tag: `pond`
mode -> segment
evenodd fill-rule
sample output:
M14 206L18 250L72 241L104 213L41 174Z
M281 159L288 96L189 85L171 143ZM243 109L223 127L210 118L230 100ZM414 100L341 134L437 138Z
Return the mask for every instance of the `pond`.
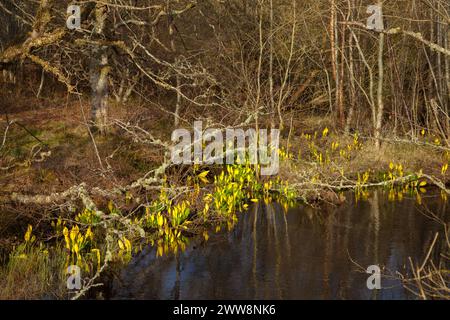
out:
M408 273L409 259L420 264L426 255L436 233L443 231L442 225L429 217L430 211L448 223L450 210L438 193L429 192L422 196L422 204L418 204L415 196L406 197L401 201L389 201L387 192L379 190L372 192L368 200L356 200L352 193L348 193L346 204L339 206L325 205L318 209L300 205L285 212L278 204L259 204L239 216L239 221L233 230L211 234L207 242L199 239L192 242L185 251L177 256L156 257L155 249L151 248L143 251L130 262L111 283L106 298L113 299L415 299L414 295L405 290L395 272ZM366 283L369 276L364 269L371 265L379 265L382 269L381 290L368 290Z

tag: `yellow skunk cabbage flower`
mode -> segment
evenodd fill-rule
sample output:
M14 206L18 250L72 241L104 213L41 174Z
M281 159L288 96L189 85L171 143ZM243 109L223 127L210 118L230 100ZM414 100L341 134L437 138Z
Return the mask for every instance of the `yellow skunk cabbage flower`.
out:
M77 243L76 242L73 246L73 253L74 251L77 255L79 251L79 247Z
M327 127L323 130L322 135L324 137L326 137L328 134L329 130Z
M128 239L124 237L123 239L124 241L125 248L127 252L131 252L132 250L131 242Z
M63 232L64 237L65 239L66 247L69 251L70 249L70 245L69 232L67 227L64 227Z
M87 230L85 236L86 239L91 239L89 240L93 241L93 238L94 236L90 226Z
M162 215L158 214L157 219L157 223L159 227L162 227L164 222L164 219Z
M198 177L202 182L206 184L209 183L208 179L205 177L208 175L209 171L205 171L201 173L198 176Z
M123 240L118 239L118 244L120 249L123 250L125 249L125 247L122 241Z
M79 232L79 230L78 226L75 226L74 228L73 226L70 232L70 240L71 238L72 242L74 242Z
M24 236L25 243L26 241L27 243L31 241L32 243L34 239L34 236L32 236L32 229L33 229L31 225L28 225L27 231L26 232Z
M449 166L448 163L446 165L445 163L442 167L441 171L442 175L445 175L447 171Z

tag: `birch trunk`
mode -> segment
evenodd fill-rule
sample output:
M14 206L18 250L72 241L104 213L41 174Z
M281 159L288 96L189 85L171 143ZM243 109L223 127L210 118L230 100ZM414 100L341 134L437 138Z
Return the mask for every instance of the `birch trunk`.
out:
M108 62L107 46L95 45L92 50L92 54L90 68L90 81L92 93L91 110L91 119L95 129L102 133L105 133L107 124L108 92L108 77L110 69ZM104 34L107 15L107 6L104 1L103 3L97 3L95 9L95 22L94 35L99 39L104 38Z
M384 71L384 64L383 60L384 46L385 35L384 31L379 33L378 56L378 77L377 100L377 112L375 128L375 146L378 151L380 148L380 144L381 132L383 116L384 108L383 93ZM378 5L382 8L382 1L378 1Z
M383 94L384 70L383 56L384 48L384 42L385 34L381 31L379 35L378 68L378 77L377 100L377 113L375 131L375 146L378 151L380 147L380 142L382 123L384 109Z

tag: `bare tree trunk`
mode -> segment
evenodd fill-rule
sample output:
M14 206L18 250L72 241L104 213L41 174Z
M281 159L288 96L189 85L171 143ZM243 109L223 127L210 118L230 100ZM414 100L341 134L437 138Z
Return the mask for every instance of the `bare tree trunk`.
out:
M375 130L375 144L377 151L380 147L380 143L381 131L383 115L384 108L383 95L384 69L383 57L384 47L384 40L385 36L384 32L380 32L379 37L378 60L378 77L377 100L377 116Z
M179 125L179 123L180 115L182 98L180 93L181 87L181 82L180 75L177 74L176 77L176 85L177 91L176 104L175 113L174 118L175 116L174 125L176 129Z
M94 125L94 128L102 133L106 132L107 119L108 97L108 78L110 67L108 64L108 48L105 46L95 45L92 51L92 55L90 69L90 82L92 91L91 112L91 119ZM95 9L95 23L94 34L100 39L104 37L104 33L108 8L106 4L97 3Z
M335 102L336 104L337 98L336 100L337 94L337 88L336 88L338 81L337 59L336 36L336 1L334 0L330 0L331 11L330 18L329 32L330 36L331 57L332 71L333 78L335 85Z
M353 54L353 38L350 33L348 40L349 70L350 92L350 105L347 116L345 128L345 133L349 134L351 124L353 117L354 110L356 103L356 97L355 74L355 70ZM348 20L351 21L354 19L354 0L348 0Z
M335 82L335 104L336 114L338 121L338 126L343 129L345 125L345 120L343 111L343 107L342 74L342 70L340 66L339 59L339 42L337 22L337 11L336 0L331 0L330 37L332 66L334 82Z
M176 77L176 104L174 118L174 126L176 129L179 125L181 106L182 101L181 90L181 77L177 72ZM170 0L167 0L166 9L169 13L169 26L168 24L169 32L171 49L172 53L176 54L176 49L175 38L174 33L175 35L175 26L173 17L170 16L171 13ZM178 65L179 62L178 57L175 57L175 65Z
M445 58L445 73L444 86L446 93L444 96L445 101L444 102L444 109L447 116L446 119L446 128L447 140L450 144L450 118L449 120L450 112L450 56L445 55L444 60ZM443 34L444 42L444 47L446 50L450 50L450 20L447 20L446 24L443 28L444 30ZM450 13L450 3L448 3L446 8L442 8L445 9Z
M344 89L345 67L345 31L345 27L346 26L342 25L340 51L341 55L340 64L340 68L339 83L337 88L338 94L338 99L337 104L338 114L339 128L343 129L345 126L344 100Z
M273 25L274 18L273 7L273 0L270 0L269 5L270 5L269 32L268 38L269 48L269 86L270 104L271 112L275 114L275 102L274 91L273 70L273 58L274 54L273 41L273 34L274 30ZM280 130L283 130L282 125L283 127L283 121L282 116L280 110L278 110L278 114L280 125ZM274 117L271 117L271 127L274 128L275 124Z
M446 107L447 98L446 95L445 72L445 62L446 58L443 54L438 52L436 55L436 62L437 92L437 96L439 103L445 111ZM443 20L440 13L443 7L440 3L437 3L437 8L438 12L437 16L436 33L437 31L436 38L437 36L436 43L437 45L445 48L445 42L444 37L445 27L443 27ZM439 118L437 118L438 123L438 127L444 126L442 133L445 137L447 128L446 121L445 119L441 119L446 122L441 124ZM443 58L444 60L444 68L443 65Z

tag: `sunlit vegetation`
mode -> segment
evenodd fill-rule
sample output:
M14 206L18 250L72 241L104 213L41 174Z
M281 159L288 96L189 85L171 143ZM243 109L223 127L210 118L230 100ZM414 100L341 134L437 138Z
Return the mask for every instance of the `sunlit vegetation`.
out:
M50 222L52 230L51 241L38 241L30 225L24 237L24 243L14 250L14 256L25 256L24 248L33 248L34 254L46 254L55 247L64 247L65 262L64 268L70 265L78 265L91 276L100 270L106 259L120 263L127 263L136 254L148 245L154 247L157 256L177 253L186 249L192 237L201 236L207 241L210 233L225 230L231 230L238 220L240 214L244 214L252 204L262 201L268 203L279 202L286 210L300 200L308 202L311 197L304 192L319 192L325 188L332 188L338 195L347 190L354 190L357 199L366 200L372 187L381 187L385 189L391 201L401 201L406 196L415 196L419 205L422 201L422 195L426 193L427 179L423 177L423 170L409 171L402 162L392 160L380 170L372 168L359 172L352 171L348 177L343 169L363 152L365 147L358 134L354 134L348 142L341 140L326 127L320 134L316 132L302 135L306 148L297 151L291 146L287 148L282 147L278 150L281 166L295 172L306 163L316 170L310 170L309 181L303 181L301 186L288 176L284 181L281 177L263 178L258 176L259 166L251 165L247 160L240 164L227 165L220 168L195 165L185 180L185 186L180 189L180 185L171 185L165 176L165 183L152 200L144 203L130 193L125 192L123 202L136 207L128 213L123 212L111 200L106 207L106 216L124 218L126 222L113 233L107 234L102 216L97 210L85 208L71 219L58 218ZM442 157L443 163L439 174L445 175L448 167L448 153L443 153ZM443 189L442 197L446 202L447 194ZM172 190L183 190L180 194ZM117 222L112 222L117 228Z
M17 247L11 255L10 260L21 259L29 259L29 255L48 257L48 252L58 248L63 248L57 258L64 257L64 263L58 271L62 274L69 265L77 265L88 275L93 275L100 270L103 264L109 260L113 262L124 263L128 262L132 256L147 246L154 246L156 255L174 254L185 249L192 237L197 235L202 236L207 242L210 232L218 232L224 229L231 230L238 219L238 214L244 214L252 203L263 201L267 203L277 201L286 208L295 203L297 192L279 178L272 180L260 179L257 174L260 168L247 163L243 164L227 165L215 176L208 170L197 167L187 178L188 191L180 197L170 197L167 191L177 187L166 183L154 200L146 204L139 205L131 214L127 214L127 221L118 232L108 233L102 221L102 215L96 210L85 208L72 219L59 217L50 222L51 233L46 232L46 241L36 236L35 227L29 225L22 244ZM123 216L124 214L110 201L107 207L107 216ZM125 202L131 203L136 200L129 194L125 194ZM136 235L136 228L144 231ZM47 229L42 223L38 228Z
M331 189L336 194L346 190L354 190L359 198L367 198L369 188L381 187L389 191L391 200L401 200L406 193L417 197L417 201L421 202L421 194L425 193L430 181L433 185L440 180L445 181L449 163L448 151L437 152L430 148L430 153L436 157L432 160L440 167L431 168L426 163L426 169L415 163L423 160L424 153L414 154L415 148L410 149L411 154L391 152L388 148L382 152L375 153L369 140L360 137L358 133L346 138L335 134L326 127L322 132L305 133L301 135L300 147L291 145L279 151L282 162L281 176L285 176L291 187L297 190L297 196L307 201L316 197L321 198L325 189ZM443 199L447 197L448 190L442 190ZM294 171L295 175L287 174ZM427 140L426 135L422 139Z

